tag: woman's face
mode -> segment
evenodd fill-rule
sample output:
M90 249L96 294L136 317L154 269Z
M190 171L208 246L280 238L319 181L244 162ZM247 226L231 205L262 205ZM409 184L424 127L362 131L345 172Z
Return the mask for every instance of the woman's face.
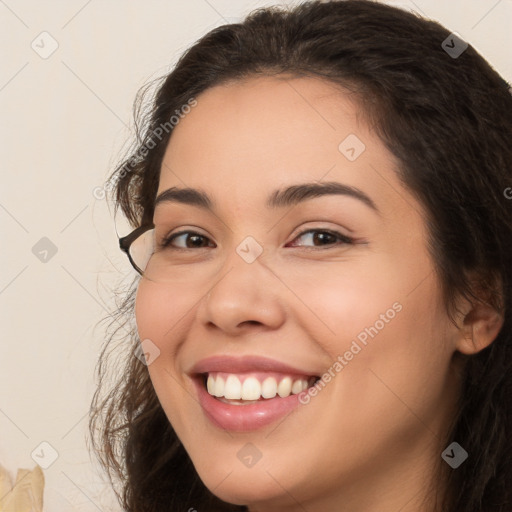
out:
M141 279L136 300L136 318L140 337L155 355L148 368L156 392L166 414L205 485L226 502L251 505L251 510L330 510L328 505L358 503L362 510L373 510L371 503L380 503L378 510L397 510L420 492L444 448L439 440L452 414L457 388L451 361L459 331L449 322L441 298L441 289L428 251L424 210L396 178L396 161L363 119L350 97L329 83L311 78L260 78L207 89L177 125L165 153L158 192L191 188L210 197L210 208L190 202L192 195L164 197L156 206L154 220L158 240L186 230L193 233L175 237L162 253L167 265L163 279ZM301 391L316 377L322 377L313 389ZM209 374L211 395L204 385Z

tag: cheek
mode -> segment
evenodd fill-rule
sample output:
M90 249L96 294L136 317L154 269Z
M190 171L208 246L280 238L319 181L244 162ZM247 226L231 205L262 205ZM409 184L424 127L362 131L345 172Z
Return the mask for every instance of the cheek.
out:
M161 350L166 350L167 341L177 338L175 334L180 331L187 322L197 298L191 291L189 286L183 286L155 284L147 280L141 280L137 291L135 303L135 315L138 333L141 340L150 339L158 345Z
M163 324L166 317L167 303L165 294L154 285L144 280L141 280L138 287L135 302L135 317L140 340L149 339L160 340L158 333L163 333Z
M449 407L452 399L446 392L450 357L450 330L437 282L433 275L423 281L421 285L411 293L411 277L396 270L394 274L389 271L380 276L375 272L316 281L316 287L309 283L308 304L314 304L314 311L322 321L309 313L310 325L322 325L322 332L329 332L322 339L323 348L328 352L333 363L324 376L327 387L319 392L316 406L319 415L329 404L333 405L331 417L318 427L324 436L332 440L340 450L346 450L344 439L364 439L368 447L359 449L375 453L387 445L397 448L403 440L428 432L422 422L431 424L433 431L437 430L436 422L441 421L444 408ZM375 424L379 425L379 433L374 430ZM301 319L305 327L309 320ZM342 409L334 404L343 404Z
M186 333L190 328L190 320L192 316L188 314L197 300L190 296L191 292L183 288L183 293L175 286L167 286L153 283L147 280L141 280L137 291L135 303L135 315L138 333L144 350L156 355L147 367L154 390L171 424L176 428L182 424L180 409L186 401L188 396L183 396L183 389L176 379L178 372L176 355L179 351L181 340L186 337Z
M309 332L316 342L321 343L333 360L351 348L353 342L357 340L362 346L374 335L376 330L380 332L387 329L399 313L400 308L400 281L389 279L389 271L386 280L379 280L379 274L370 272L367 268L360 272L356 270L345 271L338 265L303 274L300 278L292 282L290 287L303 304L298 304L295 317L305 332Z
M425 382L434 378L441 387L451 355L450 341L451 331L442 305L441 291L427 259L421 270L411 265L401 265L391 260L377 265L368 265L363 270L347 272L326 270L293 282L293 290L304 302L307 307L301 306L302 314L296 316L304 331L309 333L329 355L333 364L331 373L346 375L341 379L335 379L340 387L343 382L343 394L356 385L359 389L355 396L375 396L374 387L385 386L377 380L379 376L415 401L427 393Z

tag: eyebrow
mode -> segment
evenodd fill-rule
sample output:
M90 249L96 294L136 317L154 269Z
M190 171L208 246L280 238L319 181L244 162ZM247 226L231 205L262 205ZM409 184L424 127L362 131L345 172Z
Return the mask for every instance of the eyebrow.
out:
M294 185L273 192L267 199L266 206L273 209L293 206L307 200L318 197L330 195L342 195L352 197L359 200L379 214L380 212L373 200L358 188L336 182L327 182L319 183L315 182ZM215 209L216 203L203 191L192 188L181 188L173 187L164 191L158 195L155 201L155 208L159 203L175 202L195 206L212 211Z

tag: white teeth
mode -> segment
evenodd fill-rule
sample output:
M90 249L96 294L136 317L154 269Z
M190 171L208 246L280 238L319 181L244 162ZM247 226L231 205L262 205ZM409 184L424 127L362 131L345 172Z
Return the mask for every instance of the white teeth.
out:
M288 396L291 394L292 384L292 379L289 377L284 377L278 385L277 392L279 396L283 398Z
M246 377L243 384L237 375L229 374L225 379L220 375L208 375L206 386L209 394L216 397L231 400L258 401L262 396L265 400L273 398L277 395L282 398L286 398L292 394L297 394L307 389L309 385L307 378L300 378L293 380L288 376L283 377L279 382L273 377L267 377L261 383L256 377L252 376Z
M210 375L209 374L207 381L207 389L209 394L215 396L216 380Z
M224 397L227 399L237 399L235 400L241 399L241 395L242 387L239 379L234 375L229 375L226 380L224 390Z
M297 394L304 390L305 389L307 389L307 382L302 379L298 379L294 381L291 389L291 393L293 394Z
M224 380L221 376L217 376L215 380L214 396L219 397L223 397L224 395L225 385Z
M263 381L262 386L261 394L263 398L267 399L276 397L277 391L277 384L276 379L272 377L268 377Z
M254 377L249 377L243 382L241 394L241 400L258 400L261 395L261 385L259 381Z

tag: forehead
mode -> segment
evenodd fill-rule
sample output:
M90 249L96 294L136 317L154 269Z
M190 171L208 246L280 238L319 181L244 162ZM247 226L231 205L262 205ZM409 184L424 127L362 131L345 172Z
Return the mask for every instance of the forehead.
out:
M283 76L254 78L213 87L197 97L197 105L186 114L175 128L165 153L161 173L158 192L174 187L193 187L208 191L209 195L222 201L227 200L241 208L266 200L270 191L297 183L320 181L335 181L364 190L370 196L374 196L376 203L396 200L396 193L391 186L383 187L390 180L395 187L401 187L395 175L396 161L364 121L364 117L354 97L334 84L315 78L296 78Z
M296 162L306 155L318 158L321 149L325 156L337 157L340 138L347 129L357 130L357 107L333 85L313 78L260 77L213 87L197 97L197 106L181 120L172 135L165 157L165 162L185 164L185 155L187 161L200 162L214 156L213 164L222 158L224 168L235 165L238 172L248 169L259 169L260 173L268 166L269 159L274 159L274 168L291 161ZM317 147L321 138L323 146Z

